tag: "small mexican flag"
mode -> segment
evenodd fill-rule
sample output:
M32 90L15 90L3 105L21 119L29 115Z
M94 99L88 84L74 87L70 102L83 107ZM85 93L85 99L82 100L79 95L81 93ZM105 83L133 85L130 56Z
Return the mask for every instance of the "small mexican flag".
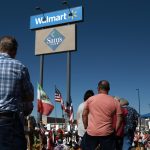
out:
M50 114L53 110L54 109L54 105L51 103L49 98L40 85L38 84L37 94L38 106L37 104L38 109L37 107L38 112L42 114L42 115L46 115L46 116L50 115Z

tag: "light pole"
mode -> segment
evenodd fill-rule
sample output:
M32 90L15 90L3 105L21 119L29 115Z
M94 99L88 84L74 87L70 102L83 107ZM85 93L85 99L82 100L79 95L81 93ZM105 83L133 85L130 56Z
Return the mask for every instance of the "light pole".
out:
M72 16L73 15L70 9L70 7L67 1L63 1L63 3L62 4L67 6L69 11L69 16Z
M139 89L135 89L137 90L138 97L139 107L139 131L141 131L141 116L140 103L140 93Z
M43 17L42 21L46 21L45 13L42 8L37 6L35 9L41 11L43 15Z

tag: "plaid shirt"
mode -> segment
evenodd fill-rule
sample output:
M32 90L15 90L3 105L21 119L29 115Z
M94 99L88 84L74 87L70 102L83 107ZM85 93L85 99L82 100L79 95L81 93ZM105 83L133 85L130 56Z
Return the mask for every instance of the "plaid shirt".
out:
M0 53L0 111L18 111L20 106L20 104L24 99L25 101L25 97L29 96L33 96L33 87L30 81L30 77L28 71L28 70L21 62L10 57L8 54L4 53Z

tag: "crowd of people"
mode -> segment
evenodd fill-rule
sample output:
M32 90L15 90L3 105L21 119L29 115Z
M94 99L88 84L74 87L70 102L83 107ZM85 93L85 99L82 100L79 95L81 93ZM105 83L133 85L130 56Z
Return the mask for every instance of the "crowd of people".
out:
M82 150L81 145L84 134L81 134L82 132L78 131L82 128L79 129L78 127L77 129L73 127L72 130L67 130L64 128L57 128L53 126L51 128L47 128L47 126L43 124L37 125L31 118L31 124L28 132L26 132L26 136L28 143L28 150ZM150 148L150 133L147 131L145 131L139 132L137 129L134 133L134 135L132 143L129 149L132 150L149 150ZM116 150L119 149L123 149L121 147L123 140L124 134L123 136L122 128L119 128L119 129L115 136L114 137L116 141ZM100 144L99 143L95 149L96 150L102 150L102 148ZM119 103L129 103L125 100L121 100L123 101ZM84 133L87 131L85 129L85 131Z
M150 131L141 131L143 132L136 131L134 135L134 138L132 146L136 148L136 150L140 150L138 149L145 150L150 150Z
M50 124L44 124L41 122L40 124L36 123L36 122L33 116L28 116L26 120L26 126L29 126L25 129L25 133L27 141L27 149L30 150L68 150L72 149L73 150L77 150L79 147L78 142L79 144L79 137L77 133L77 130L75 130L75 126L68 125L68 126L70 129L65 128L65 124L62 128L58 127L58 124L50 126L47 126Z
M138 122L139 115L135 109L129 106L129 102L126 99L113 96L109 95L110 85L108 81L106 80L101 80L98 84L98 94L93 95L95 94L89 96L87 100L79 106L77 114L78 135L79 135L81 139L80 144L80 149L83 150L93 150L97 149L104 150L130 150L133 146L135 133ZM84 94L86 95L90 90L89 90Z
M38 149L43 150L64 150L70 149L93 150L130 150L134 144L137 148L141 147L141 148L149 150L150 148L150 144L149 133L136 132L139 115L135 109L129 106L129 102L125 99L109 95L110 88L110 84L107 80L103 80L99 81L97 89L99 93L95 94L92 90L87 90L84 95L84 102L79 105L77 113L77 131L72 130L66 132L62 129L55 130L55 129L48 130L44 127L42 123L31 128L31 131L25 131L24 128L25 118L31 113L33 109L34 91L33 86L30 80L30 76L27 67L19 61L15 59L17 52L18 44L15 38L11 36L4 36L0 38L0 150L27 150L27 144L29 150L34 150Z

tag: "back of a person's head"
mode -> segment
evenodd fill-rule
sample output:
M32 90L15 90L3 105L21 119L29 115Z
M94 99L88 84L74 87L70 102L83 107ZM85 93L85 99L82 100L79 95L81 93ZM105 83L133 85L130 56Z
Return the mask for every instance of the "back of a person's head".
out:
M128 100L127 100L124 98L120 98L119 101L121 106L128 106L129 104Z
M98 90L109 91L110 89L110 85L108 81L106 80L101 80L98 84Z
M120 106L128 106L129 104L128 100L124 98L121 98L117 96L113 96L114 99L120 102Z
M0 38L0 52L7 52L16 51L18 46L18 44L15 38L11 36L4 36Z
M85 101L90 97L94 95L94 94L93 90L87 90L84 95L84 101Z

